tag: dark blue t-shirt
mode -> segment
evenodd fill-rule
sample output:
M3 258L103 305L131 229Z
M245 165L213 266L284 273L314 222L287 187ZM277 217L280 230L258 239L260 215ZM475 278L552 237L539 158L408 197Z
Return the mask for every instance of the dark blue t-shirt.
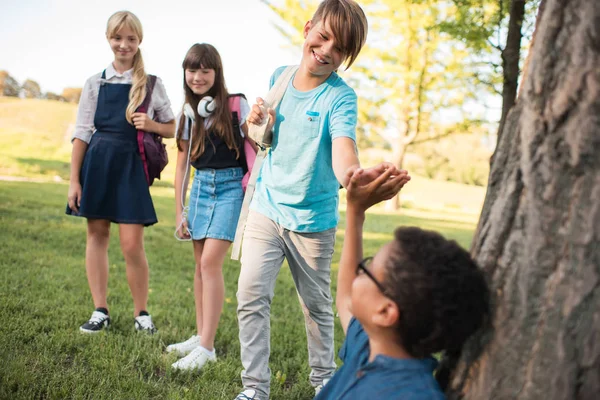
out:
M345 341L340 350L339 356L344 363L315 398L315 400L367 399L426 400L445 400L444 396L433 376L433 372L437 366L437 362L434 358L416 359L399 359L381 355L377 355L372 362L368 361L370 349L368 337L361 324L353 317L349 324Z

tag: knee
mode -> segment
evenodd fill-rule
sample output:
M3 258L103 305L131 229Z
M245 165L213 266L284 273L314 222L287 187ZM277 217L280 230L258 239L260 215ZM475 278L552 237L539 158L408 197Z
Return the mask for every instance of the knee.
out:
M219 262L214 260L209 257L202 257L200 264L196 263L196 274L202 276L208 276L222 273L222 266Z
M305 316L313 315L317 315L322 317L326 317L333 316L332 300L331 297L325 296L321 298L302 298L301 303L302 309Z
M243 285L241 281L238 284L238 290L236 294L238 306L238 312L257 312L263 309L268 309L270 306L272 298L266 291L253 287L253 285Z
M88 226L88 239L94 242L99 243L106 244L109 240L109 235L110 231L108 227L102 226Z
M139 256L140 253L143 253L143 244L137 240L129 238L121 238L121 248L123 253L125 257L134 257Z

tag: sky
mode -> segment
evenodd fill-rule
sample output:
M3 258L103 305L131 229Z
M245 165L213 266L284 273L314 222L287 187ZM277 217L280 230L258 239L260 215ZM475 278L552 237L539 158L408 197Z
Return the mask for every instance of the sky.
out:
M0 70L5 70L21 84L28 78L39 83L43 92L51 91L60 94L65 87L82 87L88 77L103 70L114 58L105 36L107 19L116 11L128 10L137 15L143 25L144 35L141 47L147 72L159 76L163 81L175 113L181 109L183 100L183 72L181 65L187 50L195 43L210 43L216 47L222 58L228 90L232 93L243 92L252 103L257 96L267 95L270 74L279 66L299 63L301 54L299 48L292 48L273 26L280 19L259 0L198 0L192 1L170 0L103 0L99 1L81 0L0 0Z
M116 11L128 10L136 14L143 25L144 36L141 48L147 72L159 76L163 82L175 113L180 111L184 102L182 62L187 51L194 43L210 43L216 47L222 58L227 86L230 93L244 93L251 104L260 96L267 94L270 75L279 66L300 63L301 49L292 46L274 27L281 20L261 0L197 0L193 1L173 0L0 0L0 70L5 70L21 84L28 78L39 83L43 92L49 91L60 94L65 87L83 87L87 78L103 70L113 61L113 55L105 36L107 19ZM496 121L499 117L499 97L485 99L493 106L490 111L483 111L489 121ZM456 119L451 109L440 116L444 120ZM482 104L472 104L471 108L482 110ZM360 87L355 90L361 95Z

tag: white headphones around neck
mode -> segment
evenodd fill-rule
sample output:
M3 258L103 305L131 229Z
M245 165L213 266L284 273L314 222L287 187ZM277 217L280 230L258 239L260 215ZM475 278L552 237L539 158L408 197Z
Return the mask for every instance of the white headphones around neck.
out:
M197 112L201 117L206 118L210 116L215 110L217 105L215 99L209 96L204 96L200 101L197 108ZM195 114L190 104L186 103L183 110L185 116L195 121Z

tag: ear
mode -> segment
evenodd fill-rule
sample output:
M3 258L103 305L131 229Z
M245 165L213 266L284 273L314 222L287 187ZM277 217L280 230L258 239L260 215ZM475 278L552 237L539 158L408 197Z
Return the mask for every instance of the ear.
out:
M303 32L303 33L305 40L309 32L312 28L312 21L310 20L308 21L307 21L304 27Z
M396 324L400 317L400 311L397 305L392 301L386 298L378 305L374 314L373 315L373 323L378 326L388 328Z

